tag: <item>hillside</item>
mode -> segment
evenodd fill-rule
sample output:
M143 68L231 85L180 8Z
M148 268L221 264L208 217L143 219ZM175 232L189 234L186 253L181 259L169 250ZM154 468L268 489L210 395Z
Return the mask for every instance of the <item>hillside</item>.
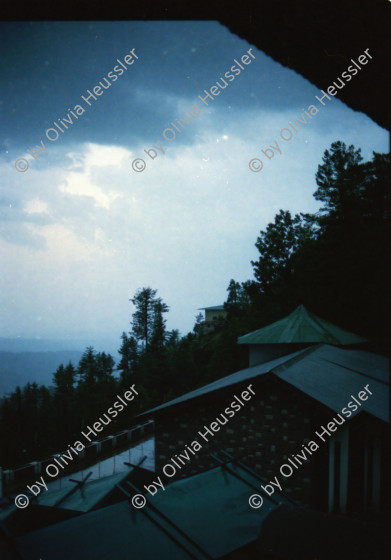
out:
M61 351L43 352L19 352L19 353L0 351L0 397L14 390L18 385L22 387L28 382L35 382L40 385L49 385L52 381L52 376L60 364L67 364L70 360L76 367L82 355L82 351L59 350Z

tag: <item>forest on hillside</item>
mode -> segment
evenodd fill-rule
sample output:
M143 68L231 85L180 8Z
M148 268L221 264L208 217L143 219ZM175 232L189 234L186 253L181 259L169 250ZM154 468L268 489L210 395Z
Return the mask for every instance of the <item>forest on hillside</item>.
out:
M225 306L228 315L217 324L214 332L207 332L201 316L197 317L193 330L181 338L177 330L167 331L165 318L170 309L151 287L140 288L130 300L135 308L131 318L131 331L123 332L119 340L121 360L116 364L111 355L87 347L76 368L72 363L60 365L54 373L51 387L39 386L34 383L19 387L4 399L0 406L0 466L10 468L61 450L79 439L81 430L98 419L121 393L135 383L139 394L128 410L120 414L104 435L117 432L135 422L134 416L140 412L247 366L247 348L236 344L238 336L262 327L287 315L302 303L312 312L369 340L369 349L383 354L388 352L390 306L390 222L391 206L390 155L374 153L371 160L364 162L359 149L337 141L326 150L315 177L317 188L313 195L322 205L318 213L292 215L290 211L281 209L255 241L260 257L252 262L254 278L241 283L231 279L228 284Z

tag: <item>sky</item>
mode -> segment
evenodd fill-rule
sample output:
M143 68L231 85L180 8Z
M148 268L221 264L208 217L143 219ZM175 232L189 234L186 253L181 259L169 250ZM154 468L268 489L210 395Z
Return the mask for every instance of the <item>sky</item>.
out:
M224 303L230 278L240 282L253 278L251 260L257 259L256 238L281 208L293 212L315 212L320 205L312 196L316 189L315 175L325 150L337 139L360 148L365 161L375 152L388 151L388 133L363 114L352 110L334 97L288 143L281 140L278 133L314 102L320 90L294 71L284 67L215 21L139 22L39 22L1 23L0 130L1 205L0 234L0 337L47 338L78 340L118 340L123 331L129 331L133 307L129 300L140 287L151 286L168 305L167 329L178 329L183 336L192 329L199 308ZM198 97L211 88L251 48L255 58L206 106ZM132 50L138 57L90 106L82 99ZM67 129L60 123L78 104L85 110ZM278 138L282 152L269 160L261 153ZM166 141L162 132L173 123L181 130L173 141ZM45 133L56 121L63 130L55 141L48 140ZM251 172L248 161L260 157L264 165L260 172ZM132 162L141 157L146 163L145 171L133 171ZM14 166L19 157L27 161L29 169L19 172ZM161 143L153 160L143 151ZM344 87L359 88L360 74ZM36 160L26 151L41 148ZM202 111L192 116L196 104Z

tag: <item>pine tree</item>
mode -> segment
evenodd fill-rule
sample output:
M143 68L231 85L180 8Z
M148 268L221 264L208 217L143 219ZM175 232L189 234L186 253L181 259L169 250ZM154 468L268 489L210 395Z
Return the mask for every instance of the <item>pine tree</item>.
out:
M313 237L314 233L311 226L303 215L295 215L293 218L289 211L280 210L276 215L273 223L269 223L265 231L261 231L260 235L255 244L260 254L258 261L251 261L254 271L254 275L258 283L261 292L265 292L271 286L285 277L289 277L292 271L291 260L293 256L307 241Z
M121 380L122 386L128 385L136 374L139 360L139 354L137 340L131 334L127 335L124 331L121 336L122 343L118 351L121 357L116 369L120 371Z
M157 291L147 287L138 290L133 298L129 299L136 308L136 310L132 316L132 333L137 340L142 342L145 348L148 347L152 333L153 323L153 316L155 300L155 296Z

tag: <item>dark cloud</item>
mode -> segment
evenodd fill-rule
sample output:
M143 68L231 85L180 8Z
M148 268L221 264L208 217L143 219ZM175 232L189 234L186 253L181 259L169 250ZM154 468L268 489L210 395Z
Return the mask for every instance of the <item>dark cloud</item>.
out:
M178 114L177 104L180 99L192 106L205 89L212 87L250 47L247 42L233 35L218 22L47 22L1 23L3 62L1 80L5 130L14 146L31 147L42 140L51 147L52 143L45 138L45 130L67 115L78 103L86 110L55 142L63 144L86 141L131 146L138 142L147 143ZM254 48L256 58L212 104L212 109L227 115L227 108L232 105L235 113L250 109L281 109L301 105L304 91L312 91L313 87L293 71L287 70ZM133 47L140 58L89 107L81 98L104 78Z

